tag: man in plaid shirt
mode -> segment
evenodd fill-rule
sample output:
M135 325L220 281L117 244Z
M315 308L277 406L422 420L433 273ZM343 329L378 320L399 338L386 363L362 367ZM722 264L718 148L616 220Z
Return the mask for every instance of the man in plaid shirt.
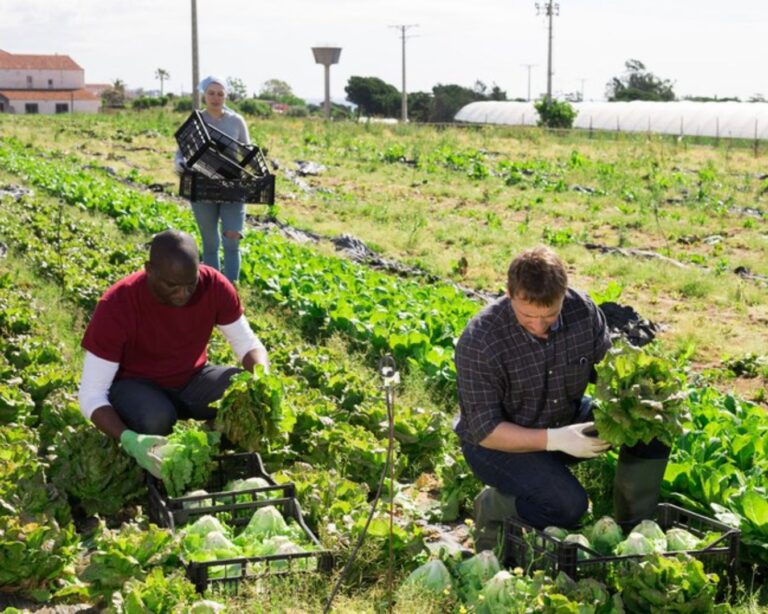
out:
M468 465L487 487L475 501L476 551L496 546L501 521L512 514L538 528L549 526L574 527L588 507L588 496L567 466L598 455L609 449L609 444L595 436L589 398L582 397L595 368L612 344L603 314L588 296L568 287L565 266L556 254L543 246L522 252L509 266L506 295L491 303L470 321L457 344L455 356L460 414L455 426ZM619 521L629 525L654 513L669 449L657 442L621 451L615 486L615 515Z

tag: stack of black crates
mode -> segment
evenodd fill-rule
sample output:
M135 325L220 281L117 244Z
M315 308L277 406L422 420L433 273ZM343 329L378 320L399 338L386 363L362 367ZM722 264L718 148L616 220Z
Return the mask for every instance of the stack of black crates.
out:
M227 525L242 527L248 524L254 513L265 506L274 506L285 519L293 519L303 532L307 542L312 544L315 549L305 552L186 563L187 575L201 594L210 587L236 592L241 581L268 575L283 574L303 570L331 571L333 567L333 555L323 547L304 521L296 496L294 483L278 484L265 470L259 454L253 453L229 453L213 457L215 466L204 494L172 498L168 496L162 482L148 474L149 506L149 517L152 522L175 531L205 515L227 514ZM223 490L227 483L236 479L255 478L262 478L269 486L235 491ZM212 574L212 567L218 573Z
M188 168L181 176L179 192L181 196L193 201L230 202L243 202L257 204L274 204L275 190L275 176L269 172L263 152L258 146L244 144L205 122L200 111L195 110L176 132L175 137L184 160Z
M632 555L616 556L604 555L576 543L565 542L549 535L516 518L509 518L504 525L504 545L502 557L506 567L519 567L527 571L538 569L545 570L552 578L562 571L575 580L583 578L593 578L604 581L622 566L642 560L643 555ZM740 540L740 531L722 523L672 504L660 503L657 507L655 520L664 532L672 528L684 529L699 537L711 532L720 533L719 537L707 546L698 550L684 552L701 561L708 572L717 572L721 577L725 576L734 587ZM668 552L664 556L675 556L681 552Z

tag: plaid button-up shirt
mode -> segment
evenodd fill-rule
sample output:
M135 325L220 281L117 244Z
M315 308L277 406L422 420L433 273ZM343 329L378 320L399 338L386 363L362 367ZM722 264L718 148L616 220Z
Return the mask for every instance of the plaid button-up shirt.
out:
M609 333L604 316L591 299L577 291L568 288L558 320L551 328L547 340L536 338L519 325L508 297L501 297L486 307L470 321L456 345L455 358L460 415L454 429L460 439L476 445L493 431L498 424L504 421L531 428L549 428L563 426L572 422L595 364L601 360L611 345Z

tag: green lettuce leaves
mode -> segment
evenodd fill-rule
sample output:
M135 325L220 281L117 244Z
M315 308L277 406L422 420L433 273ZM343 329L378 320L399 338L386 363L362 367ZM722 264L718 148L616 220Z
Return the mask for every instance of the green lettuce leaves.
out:
M181 496L189 490L206 486L210 476L212 457L218 453L219 433L205 431L195 421L178 421L174 426L173 432L167 437L167 444L158 450L158 456L162 457L161 472L161 477L168 494L172 497Z
M628 345L620 345L610 350L603 361L596 368L598 377L595 392L594 421L600 438L617 447L623 445L633 446L640 442L648 443L654 438L671 447L683 430L683 422L688 418L682 390L686 378L669 361Z
M253 373L243 372L233 377L225 394L218 402L218 409L216 419L216 429L223 433L230 441L247 451L258 452L266 448L268 443L282 434L291 432L296 421L295 415L291 407L284 402L283 385L279 377L265 372L262 366L257 365Z
M53 443L48 449L50 465L49 477L57 487L78 501L87 514L112 516L128 503L144 495L146 491L142 471L132 458L120 450L118 444L88 423L75 426L68 426L55 436Z

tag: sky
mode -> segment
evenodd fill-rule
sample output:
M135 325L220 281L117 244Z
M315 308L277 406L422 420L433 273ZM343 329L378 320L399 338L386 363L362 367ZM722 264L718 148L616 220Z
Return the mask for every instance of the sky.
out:
M429 91L434 85L452 83L472 87L476 80L505 89L509 98L528 97L528 74L533 99L546 91L548 33L547 18L538 13L534 1L492 0L197 0L200 73L242 79L250 93L258 92L266 80L276 78L287 82L299 97L319 101L324 93L323 67L314 63L311 46L341 46L340 64L331 67L331 93L334 99L345 99L344 87L350 76L375 76L401 89L402 62L400 30L391 26L410 25L406 45L407 91ZM582 92L586 100L605 100L606 83L623 73L626 60L639 59L655 76L672 81L678 98L686 95L748 98L758 93L768 97L768 1L740 0L731 4L704 0L560 0L559 15L553 18L553 94ZM159 67L171 73L165 91L190 92L192 84L191 51L191 0L0 0L0 49L13 53L67 54L84 68L86 83L105 83L120 78L131 88L160 89L155 73Z

